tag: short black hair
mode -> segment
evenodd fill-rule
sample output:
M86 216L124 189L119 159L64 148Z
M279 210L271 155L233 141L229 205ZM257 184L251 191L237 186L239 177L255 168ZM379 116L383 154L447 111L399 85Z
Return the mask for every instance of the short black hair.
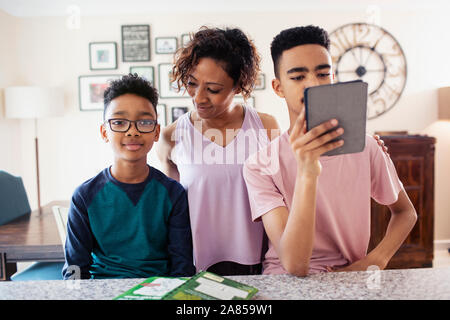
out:
M271 54L274 66L274 71L277 78L279 77L279 60L283 52L292 48L300 45L311 44L317 44L322 46L329 50L330 44L328 33L323 29L319 27L311 25L306 26L296 27L287 29L282 31L276 36L274 38L271 44Z
M106 112L109 105L112 100L116 98L125 94L133 94L144 98L150 101L157 115L158 93L156 89L155 89L149 81L144 78L140 77L136 74L131 74L131 73L123 76L119 79L112 81L109 87L105 90L104 95L104 107L103 118L105 121Z

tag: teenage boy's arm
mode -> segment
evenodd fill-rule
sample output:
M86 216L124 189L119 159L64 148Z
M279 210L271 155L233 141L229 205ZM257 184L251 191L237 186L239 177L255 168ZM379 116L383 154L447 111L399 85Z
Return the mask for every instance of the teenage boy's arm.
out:
M366 271L368 267L373 265L377 266L381 269L384 269L392 257L400 247L416 223L417 217L415 209L403 188L399 193L398 200L394 203L388 206L391 212L391 218L385 235L381 242L364 258L346 267L336 270L337 271Z
M170 257L170 268L169 275L175 277L186 276L190 276L194 275L196 270L193 264L193 251L191 230L187 195L185 191L183 191L174 204L169 219L168 249Z
M65 245L65 264L63 270L63 279L74 279L72 272L76 269L80 270L80 279L89 279L90 277L89 268L92 263L91 253L93 248L93 238L88 217L88 214L81 197L76 191L72 199L69 210L67 226L67 237Z
M341 146L344 141L329 142L343 133L343 129L334 130L329 133L323 134L335 127L338 123L330 121L322 124L307 132L304 112L303 110L292 129L289 140L297 162L297 172L292 205L289 214L286 207L279 207L272 210L262 216L263 223L268 236L276 251L284 268L290 273L299 276L307 276L309 269L309 263L312 252L314 239L316 202L316 188L321 169L319 158L323 153Z

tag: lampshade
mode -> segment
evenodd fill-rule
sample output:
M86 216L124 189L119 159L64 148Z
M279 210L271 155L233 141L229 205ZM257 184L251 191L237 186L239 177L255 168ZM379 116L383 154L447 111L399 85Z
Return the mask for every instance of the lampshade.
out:
M39 118L59 116L63 114L64 108L64 96L62 88L50 87L24 86L18 86L16 87L10 87L5 89L5 114L7 118Z
M443 87L438 89L438 114L439 120L450 120L450 87Z

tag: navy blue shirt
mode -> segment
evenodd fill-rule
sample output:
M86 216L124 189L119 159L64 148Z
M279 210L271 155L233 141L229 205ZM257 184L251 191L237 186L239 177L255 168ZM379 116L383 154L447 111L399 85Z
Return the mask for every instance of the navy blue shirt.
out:
M192 239L186 190L177 182L151 166L149 174L144 182L136 184L121 183L112 176L108 167L93 178L85 182L75 190L70 205L67 229L68 234L65 246L66 263L63 269L63 278L68 279L72 274L73 266L79 266L81 278L146 278L152 276L189 276L194 275Z

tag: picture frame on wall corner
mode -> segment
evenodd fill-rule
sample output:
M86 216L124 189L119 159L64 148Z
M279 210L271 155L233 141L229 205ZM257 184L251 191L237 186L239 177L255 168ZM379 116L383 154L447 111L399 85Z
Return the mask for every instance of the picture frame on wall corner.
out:
M185 89L181 88L179 92L176 82L172 82L172 74L173 64L169 63L162 63L158 65L159 83L159 88L160 98L190 98Z
M137 62L150 61L151 57L150 50L150 25L121 25L122 43L122 56L123 62Z
M99 111L104 109L103 99L103 95L105 90L109 86L111 81L118 79L123 75L116 74L114 75L83 75L79 76L79 105L80 111Z
M186 33L181 35L181 45L182 47L186 47L189 42L190 42L191 38L190 34L188 33Z
M163 128L167 126L167 109L166 104L162 104L160 102L157 106L157 120L159 125L160 123L160 127Z
M155 50L156 54L171 54L175 53L178 47L178 42L176 37L158 37L156 38L155 39Z
M129 70L129 73L133 74L135 73L139 76L144 78L149 81L152 85L153 86L155 86L154 75L154 67L152 66L131 66Z
M112 70L117 69L117 47L116 42L90 42L89 45L89 52L90 70Z
M180 106L176 106L171 108L172 123L174 122L184 114L188 112L188 107Z
M254 89L255 90L264 90L265 88L265 74L263 73L259 73L257 78L255 82Z

